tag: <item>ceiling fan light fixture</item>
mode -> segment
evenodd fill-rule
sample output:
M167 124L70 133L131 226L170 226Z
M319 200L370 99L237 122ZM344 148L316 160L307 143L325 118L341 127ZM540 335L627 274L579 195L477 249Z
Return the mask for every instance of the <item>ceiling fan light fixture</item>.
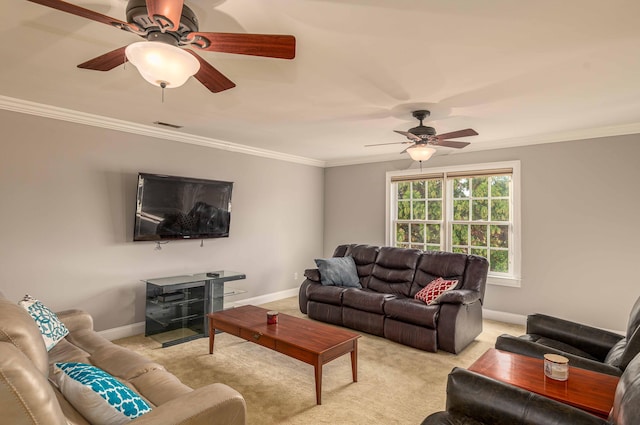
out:
M200 67L199 61L192 55L180 48L163 42L144 41L134 43L126 47L125 54L127 58L137 69L143 78L152 84L160 87L173 88L181 86L192 76L197 73Z
M412 159L412 160L416 161L420 161L420 162L429 160L436 151L436 149L430 147L425 145L416 145L407 149L407 151Z

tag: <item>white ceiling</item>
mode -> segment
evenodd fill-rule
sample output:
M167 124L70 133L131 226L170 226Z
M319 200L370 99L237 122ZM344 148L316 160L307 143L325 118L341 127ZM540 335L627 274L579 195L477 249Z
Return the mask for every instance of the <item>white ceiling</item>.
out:
M199 53L238 86L214 95L192 77L183 87L167 90L163 104L160 89L145 82L132 65L121 66L105 73L80 69L75 65L140 39L133 34L23 0L1 0L0 97L68 109L151 127L156 120L184 126L177 132L217 146L226 144L316 160L319 165L333 165L409 157L398 154L407 146L401 144L364 148L365 144L401 142L407 139L391 130L406 130L418 123L410 116L413 109L430 109L433 115L425 122L441 133L472 127L480 135L459 140L472 142L465 151L640 132L640 0L535 0L184 0L197 13L201 31L291 34L297 38L297 55L293 61L206 52ZM78 5L124 21L126 0L66 0ZM454 149L440 148L439 154L452 154Z

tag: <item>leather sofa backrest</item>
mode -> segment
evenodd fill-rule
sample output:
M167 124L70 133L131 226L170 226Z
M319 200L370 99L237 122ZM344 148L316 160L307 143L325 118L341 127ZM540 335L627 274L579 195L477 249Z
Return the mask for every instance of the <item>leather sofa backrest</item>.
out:
M626 335L627 339L631 339L632 336L640 325L640 296L636 301L631 310L629 316Z
M2 409L0 423L21 424L39 424L66 425L67 421L61 409L53 389L49 383L46 376L34 367L34 363L29 359L13 344L6 342L0 342L0 405Z
M480 292L480 300L483 304L484 297L489 266L489 263L487 259L483 257L474 255L466 255L467 264L463 278L463 286L457 289L464 289L476 291Z
M389 247L381 247L377 256L368 285L368 289L383 293L392 294L409 295L414 277L416 267L422 251L416 249Z
M48 356L45 344L40 332L36 323L25 309L18 305L0 296L0 341L9 343L13 345L25 355L46 378L48 375Z
M623 370L625 370L630 361L640 353L640 297L639 297L632 308L629 317L626 338L624 338L624 348L620 358L620 362L619 367Z
M636 356L628 365L621 377L616 388L614 399L613 407L609 417L609 423L619 425L633 425L637 424L640 417L640 356Z
M463 278L467 263L467 255L457 253L428 251L422 253L417 265L413 283L409 295L412 297L429 283L438 277L453 280L460 280L456 289L461 289L464 285Z
M347 250L346 255L351 255L355 262L360 282L363 288L367 288L372 274L373 268L379 252L380 247L369 245L353 245Z
M356 244L345 244L341 245L338 245L335 249L333 255L333 257L343 257L347 255L347 251L350 250L351 247L355 245Z

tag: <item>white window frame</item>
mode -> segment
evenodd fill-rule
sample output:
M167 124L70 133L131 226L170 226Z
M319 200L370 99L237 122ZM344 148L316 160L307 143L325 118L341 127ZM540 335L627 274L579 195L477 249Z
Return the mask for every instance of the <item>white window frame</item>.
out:
M511 178L512 198L512 236L511 241L513 245L512 257L510 257L513 266L510 274L489 272L487 283L495 285L514 287L521 287L521 183L520 160L509 161L430 168L386 172L385 223L385 245L394 247L392 217L397 194L393 191L392 177L405 176L409 177L424 174L467 172L476 171L481 172L486 170L512 168ZM448 201L443 203L443 211L444 225L441 230L447 232L445 246L450 246L451 236L447 230L450 220L448 208L451 194L451 185L445 177L442 191Z

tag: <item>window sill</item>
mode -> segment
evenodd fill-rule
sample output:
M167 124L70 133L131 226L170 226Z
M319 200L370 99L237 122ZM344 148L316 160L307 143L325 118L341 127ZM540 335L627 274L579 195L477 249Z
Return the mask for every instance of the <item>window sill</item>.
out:
M487 279L487 283L491 285L511 287L515 287L517 288L521 287L521 279L517 277L503 277L493 276L489 275Z

